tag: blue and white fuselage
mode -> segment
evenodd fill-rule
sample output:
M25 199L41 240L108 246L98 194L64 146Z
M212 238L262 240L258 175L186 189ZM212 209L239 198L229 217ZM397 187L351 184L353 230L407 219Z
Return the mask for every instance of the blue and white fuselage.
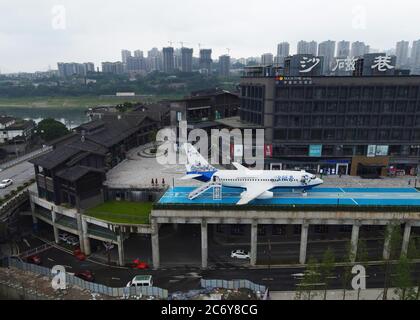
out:
M196 154L197 152L190 144L186 149L189 161L193 161L193 165L187 165L187 175L182 179L193 179L210 184L219 184L226 187L239 188L246 190L241 195L241 199L237 204L246 204L255 199L269 199L273 197L273 191L284 189L299 189L303 191L309 190L314 187L321 185L324 181L312 174L305 171L267 170L251 170L238 163L231 163L235 166L236 170L217 170L209 165L204 159L200 158L199 161L200 166L197 166L197 157L202 157ZM206 168L210 170L199 170L200 169Z

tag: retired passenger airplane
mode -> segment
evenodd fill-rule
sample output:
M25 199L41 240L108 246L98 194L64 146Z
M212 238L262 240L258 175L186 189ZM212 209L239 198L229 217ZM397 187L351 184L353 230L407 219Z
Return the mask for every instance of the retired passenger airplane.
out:
M273 191L284 189L299 189L304 192L323 183L321 179L312 174L305 171L265 170L251 170L235 162L231 164L238 170L218 170L209 164L195 148L190 144L184 144L184 148L189 163L186 165L187 173L181 180L187 180L194 179L207 183L196 189L189 194L189 200L194 199L210 188L216 185L220 185L228 187L240 188L246 190L241 194L241 198L236 205L245 205L255 199L269 199L273 198Z

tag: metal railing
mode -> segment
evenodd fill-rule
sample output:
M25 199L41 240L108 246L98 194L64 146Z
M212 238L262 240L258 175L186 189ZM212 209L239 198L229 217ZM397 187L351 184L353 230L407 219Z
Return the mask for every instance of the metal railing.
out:
M53 150L53 146L47 146L40 149L33 151L14 159L1 164L0 165L1 169L5 170L18 164L32 159L42 154L50 151Z
M155 296L161 299L168 299L168 290L156 287L120 287L118 288L110 287L100 284L85 281L66 272L66 284L75 286L88 291L113 297L118 297L129 298L132 296ZM51 278L54 276L49 268L32 264L26 263L17 259L9 258L7 261L9 267L14 267L21 270L45 276Z
M244 288L247 289L251 290L255 293L260 295L264 293L266 291L266 287L265 286L256 284L248 280L243 279L239 280L230 280L232 281L224 280L211 280L201 279L200 283L202 288L212 288L210 289L218 288L231 289L231 290Z

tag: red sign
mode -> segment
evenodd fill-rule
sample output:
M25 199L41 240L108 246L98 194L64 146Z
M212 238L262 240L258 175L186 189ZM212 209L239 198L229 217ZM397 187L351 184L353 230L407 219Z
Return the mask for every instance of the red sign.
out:
M269 158L273 157L273 147L270 143L270 146L269 144L265 144L264 147L264 154L266 158L271 157Z

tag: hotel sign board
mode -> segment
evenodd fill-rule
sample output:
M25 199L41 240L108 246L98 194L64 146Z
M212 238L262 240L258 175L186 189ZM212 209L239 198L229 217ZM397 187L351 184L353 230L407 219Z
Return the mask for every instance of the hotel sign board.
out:
M279 85L312 85L312 78L310 77L303 77L283 76L279 76L277 77L276 78L276 84Z

